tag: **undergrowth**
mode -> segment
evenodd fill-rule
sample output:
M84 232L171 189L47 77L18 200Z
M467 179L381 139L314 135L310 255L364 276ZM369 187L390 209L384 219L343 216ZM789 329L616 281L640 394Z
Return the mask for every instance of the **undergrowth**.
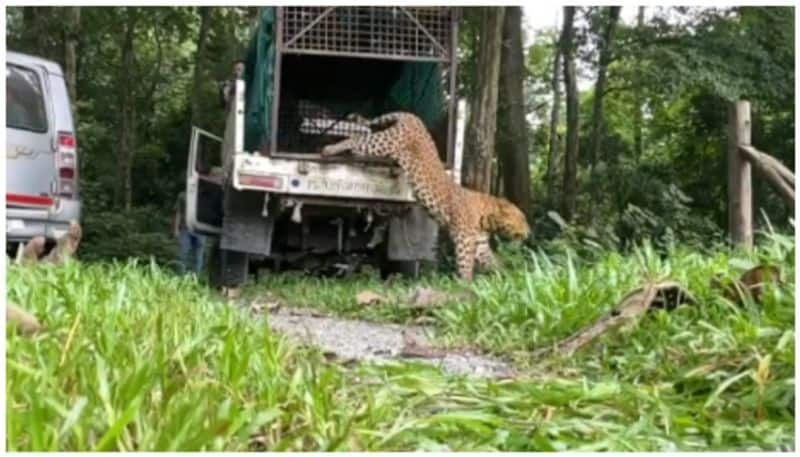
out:
M273 299L352 317L406 323L417 317L401 303L419 285L452 291L468 288L477 296L432 309L430 317L443 345L470 345L512 360L523 373L518 378L500 381L449 376L432 366L405 362L347 367L330 363L315 349L298 347L270 331L265 316L256 317L220 299L193 279L177 277L153 264L131 263L96 264L71 262L64 266L8 267L8 300L33 311L48 330L31 338L7 330L7 450L639 450L770 450L794 448L794 239L769 234L752 253L673 247L664 253L645 246L629 255L600 251L588 256L568 248L525 252L501 250L505 268L480 276L468 287L446 275L432 273L417 282L395 281L387 285L368 275L342 280L272 274L246 291L247 298ZM531 356L532 349L549 346L610 310L627 292L649 279L676 279L694 294L698 303L647 315L633 328L603 336L573 357ZM708 284L713 274L731 278L758 262L779 265L786 285L769 289L760 303L732 304ZM390 298L387 304L358 306L355 293L372 289Z

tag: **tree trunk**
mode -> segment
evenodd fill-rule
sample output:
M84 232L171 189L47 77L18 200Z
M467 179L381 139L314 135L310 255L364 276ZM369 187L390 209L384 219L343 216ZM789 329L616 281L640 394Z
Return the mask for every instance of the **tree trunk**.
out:
M134 93L136 77L133 73L135 69L135 51L133 43L138 12L136 7L128 7L124 16L123 34L121 40L121 62L119 75L120 123L120 136L118 154L118 172L119 176L117 198L127 211L132 207L132 167L136 141L135 97Z
M39 7L27 6L22 8L23 12L23 33L22 37L26 52L39 57L50 58L48 51L44 42L46 36L44 32L46 27L43 24L49 11L49 7Z
M566 89L566 115L567 121L566 144L561 211L562 218L570 222L575 214L577 195L577 175L579 120L576 75L574 56L574 33L573 26L575 11L575 7L564 7L564 19L561 40L561 45L563 60L564 81Z
M643 106L641 82L636 85L634 96L635 103L634 124L634 148L635 160L638 162L643 153L643 135L642 131L643 127ZM644 24L644 6L638 7L637 22L637 29L641 34Z
M200 125L199 118L203 96L202 85L202 71L205 60L207 45L207 38L212 7L199 7L200 19L200 25L197 42L197 50L195 58L191 104L191 121L192 125Z
M504 7L484 7L482 11L478 57L478 69L476 91L472 100L467 128L465 151L463 163L464 175L463 183L467 187L482 192L489 193L491 189L492 173L492 161L494 153L500 60L500 53L504 11Z
M551 86L553 94L553 104L551 109L548 159L547 174L548 201L554 202L556 174L556 168L560 143L557 133L557 129L560 115L561 95L560 82L561 53L559 40L556 39L554 45L554 55L553 70Z
M616 5L608 8L608 17L606 21L606 26L599 47L598 74L594 91L592 126L590 141L591 148L590 165L590 173L591 191L594 196L600 195L596 174L597 163L599 158L604 127L603 108L603 103L607 72L608 66L611 60L611 54L614 30L622 8ZM595 211L598 205L590 205L590 220L594 220Z
M22 7L23 15L22 22L23 20L22 41L26 51L34 54L38 54L38 51L35 47L35 40L36 34L35 30L36 20L36 14L35 7L29 7Z
M498 115L498 126L497 147L500 154L504 195L528 215L530 204L530 176L528 150L528 134L523 89L523 84L525 76L524 57L522 46L522 11L520 6L506 7L503 30L503 45L501 55L501 73L499 98L503 102Z
M80 7L65 7L64 46L64 62L65 66L64 70L69 94L71 98L73 109L73 116L75 119L75 103L77 99L77 61L76 52L78 43L80 26Z

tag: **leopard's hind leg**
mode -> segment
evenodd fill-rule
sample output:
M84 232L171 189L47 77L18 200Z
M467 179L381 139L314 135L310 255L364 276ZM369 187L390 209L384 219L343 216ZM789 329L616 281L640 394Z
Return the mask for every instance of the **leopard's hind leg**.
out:
M489 235L486 233L482 233L476 243L476 263L482 268L488 270L493 270L499 267L499 262L493 252L489 243Z
M453 240L455 251L456 262L459 274L461 278L467 281L472 281L476 259L478 234L471 231L455 229L452 230L451 236Z

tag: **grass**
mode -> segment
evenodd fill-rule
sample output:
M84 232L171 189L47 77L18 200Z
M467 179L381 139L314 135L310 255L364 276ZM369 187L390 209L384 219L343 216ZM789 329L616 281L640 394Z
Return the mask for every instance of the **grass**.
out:
M49 331L32 338L7 331L7 450L711 450L771 450L794 447L794 239L770 234L753 253L675 248L664 257L645 246L630 255L602 252L580 257L568 249L547 252L502 252L506 267L465 286L445 275L429 274L420 283L446 290L473 289L477 299L451 303L430 313L442 344L469 344L509 358L524 371L519 379L496 381L447 376L434 367L411 363L346 367L328 363L315 349L298 347L270 332L264 317L257 319L225 303L194 280L177 277L151 264L79 264L8 269L8 299L34 311ZM397 304L419 283L396 281L387 286L369 275L339 281L277 274L266 278L245 292L252 298L266 295L295 304L320 308L333 313L379 321L410 322L415 316ZM648 277L680 280L698 299L698 305L650 314L632 329L605 336L573 357L530 357L531 349L551 344L608 311L624 294ZM733 305L708 286L711 275L719 272L731 277L759 261L780 265L787 285L769 290L761 304ZM355 304L355 293L368 288L393 298L389 303L364 307Z

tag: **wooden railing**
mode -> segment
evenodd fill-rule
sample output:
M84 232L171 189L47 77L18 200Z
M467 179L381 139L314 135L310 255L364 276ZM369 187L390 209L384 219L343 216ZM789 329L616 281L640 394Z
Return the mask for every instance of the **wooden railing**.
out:
M729 110L728 169L728 193L729 227L731 241L735 244L750 248L753 244L751 165L756 171L787 203L794 212L795 190L795 178L794 173L769 154L760 151L751 144L751 128L750 103L746 101L739 101L732 104Z

